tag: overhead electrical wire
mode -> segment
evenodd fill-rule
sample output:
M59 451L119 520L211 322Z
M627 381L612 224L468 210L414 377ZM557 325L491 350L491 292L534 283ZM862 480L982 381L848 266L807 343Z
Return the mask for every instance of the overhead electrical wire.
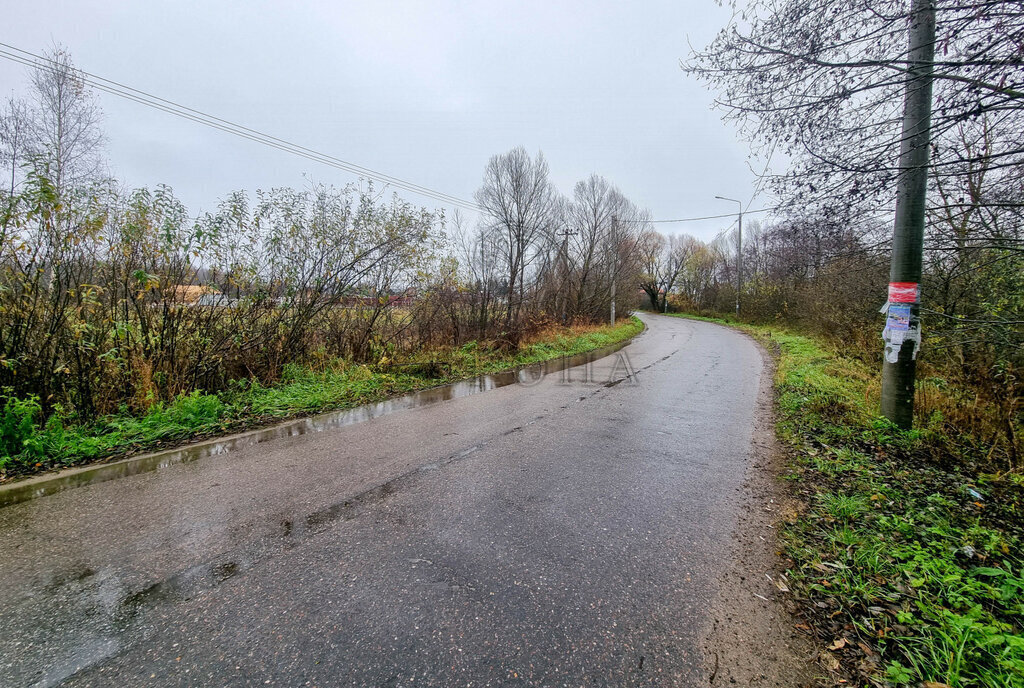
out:
M441 202L476 211L482 210L477 204L406 180L379 172L244 126L97 75L75 68L76 75L84 81L98 90L228 133L301 157L394 186ZM55 64L53 60L0 42L0 57L34 68Z
M96 89L142 105L300 157L393 186L447 204L472 211L483 212L483 208L476 203L356 164L198 110L74 67L75 75ZM47 67L54 68L57 63L51 59L0 41L0 57L34 68ZM693 222L731 217L734 213L697 217L626 222L674 223ZM767 212L772 209L743 211L747 214Z
M657 220L632 220L629 222L671 223L675 223L690 222L725 218L737 216L737 212L729 213L708 216L673 219ZM772 211L771 207L754 210L744 210L743 214L750 214L768 212Z

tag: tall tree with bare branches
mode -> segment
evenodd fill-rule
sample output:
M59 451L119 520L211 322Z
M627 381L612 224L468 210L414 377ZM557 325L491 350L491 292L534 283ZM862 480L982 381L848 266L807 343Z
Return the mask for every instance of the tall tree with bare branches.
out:
M548 164L540 152L534 160L524 148L518 147L504 154L493 156L486 167L483 186L475 193L476 202L483 207L487 225L494 234L494 239L500 245L507 283L506 324L511 328L518 321L526 299L529 278L534 261L540 255L539 248L542 243L549 242L556 229L559 206L559 194L549 179Z

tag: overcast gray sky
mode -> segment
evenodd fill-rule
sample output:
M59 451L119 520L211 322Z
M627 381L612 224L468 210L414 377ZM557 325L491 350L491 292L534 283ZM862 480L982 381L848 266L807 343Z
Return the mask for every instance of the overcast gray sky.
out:
M710 106L714 96L678 69L691 44L702 48L728 20L729 11L710 0L669 0L654 2L272 2L43 0L31 3L7 3L0 40L37 54L57 42L65 46L81 69L376 170L470 200L489 157L518 145L547 156L555 184L568 195L576 181L597 171L660 220L732 212L734 205L714 199L715 194L750 200L755 180L746 163L747 146ZM96 94L106 117L107 153L114 175L131 186L169 184L194 213L210 209L231 190L307 185L307 180L344 185L354 176L105 94ZM0 94L23 93L27 83L26 67L0 59ZM729 223L719 220L658 227L709 238ZM401 192L409 201L436 208L437 202Z

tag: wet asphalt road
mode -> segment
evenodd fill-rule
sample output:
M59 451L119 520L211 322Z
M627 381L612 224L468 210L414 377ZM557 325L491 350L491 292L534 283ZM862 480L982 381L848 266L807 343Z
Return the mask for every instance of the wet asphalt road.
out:
M743 476L751 464L751 432L762 362L755 344L731 330L704 323L645 315L649 330L618 355L524 386L517 385L405 411L322 433L283 439L163 470L73 490L0 509L0 685L140 686L145 685L463 685L706 685L700 644L736 516Z

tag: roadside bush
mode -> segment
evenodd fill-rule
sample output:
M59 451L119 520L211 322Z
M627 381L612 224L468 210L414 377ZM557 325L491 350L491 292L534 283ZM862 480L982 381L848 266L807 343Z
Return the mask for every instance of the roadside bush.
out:
M36 421L42 417L42 409L35 397L19 399L11 394L11 390L7 388L4 404L0 412L0 469L13 457L26 453L38 453L40 448L36 434Z
M286 363L304 364L326 355L360 357L368 351L368 344L401 335L401 327L387 310L391 284L415 281L415 273L432 259L430 249L439 219L400 201L381 202L370 192L319 187L300 192L284 189L258 193L253 204L245 194L231 194L216 211L193 221L167 187L124 194L104 185L56 192L45 176L30 176L14 198L6 198L0 242L0 381L14 399L36 399L35 422L42 423L58 404L84 417L121 411L143 414L160 402L167 404L195 390L217 392L239 377L278 380ZM7 414L27 413L26 402L12 403ZM22 421L11 421L9 433L19 432Z

